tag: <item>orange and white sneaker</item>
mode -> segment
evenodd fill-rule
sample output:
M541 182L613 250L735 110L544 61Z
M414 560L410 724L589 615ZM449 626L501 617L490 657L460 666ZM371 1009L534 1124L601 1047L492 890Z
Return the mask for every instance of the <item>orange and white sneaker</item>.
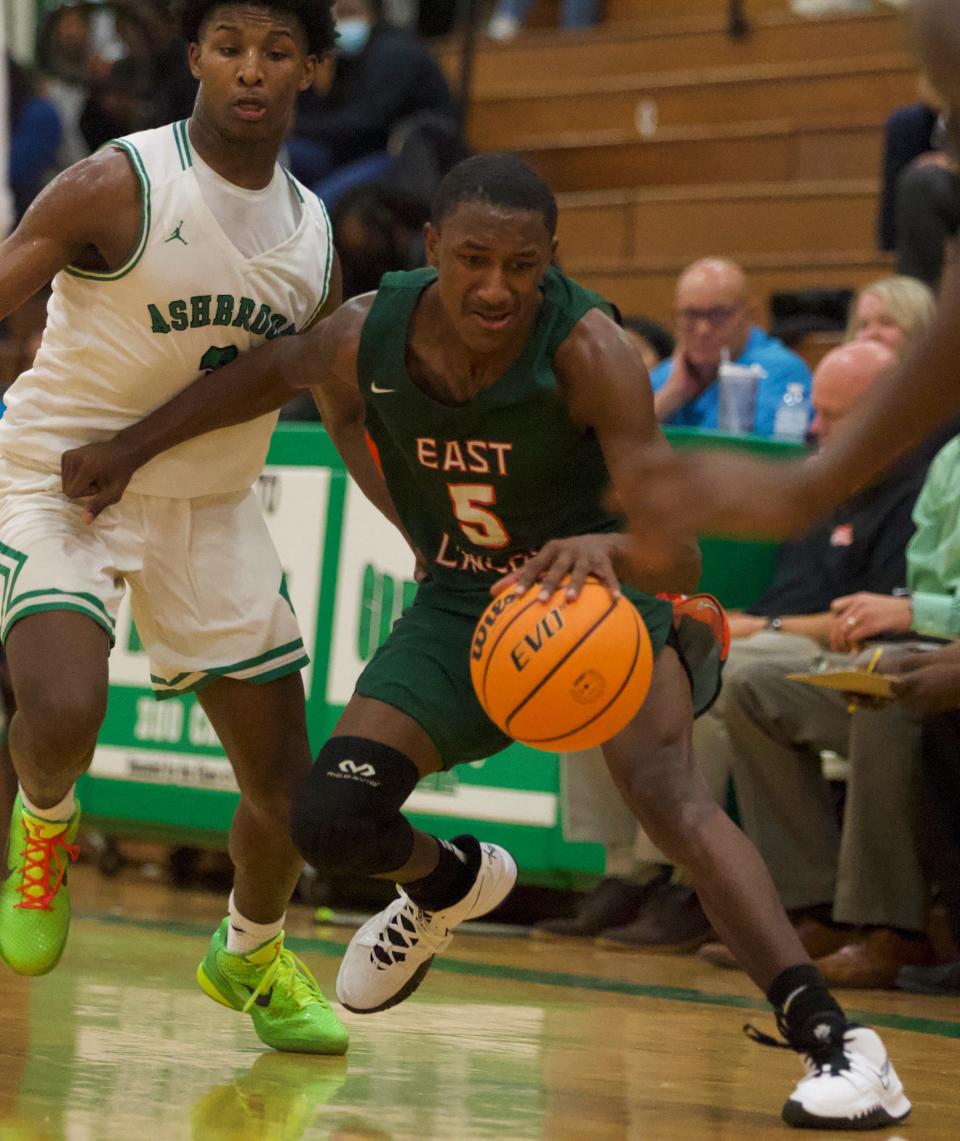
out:
M55 967L65 947L70 921L70 905L67 887L67 869L70 862L77 859L80 850L75 844L80 818L79 804L69 822L50 822L27 812L18 794L13 807L6 862L0 873L0 955L17 974L32 976L45 974Z

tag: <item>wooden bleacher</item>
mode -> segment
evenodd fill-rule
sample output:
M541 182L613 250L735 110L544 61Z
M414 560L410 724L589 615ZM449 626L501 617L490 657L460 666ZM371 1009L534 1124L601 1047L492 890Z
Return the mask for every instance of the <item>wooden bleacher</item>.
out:
M563 136L571 132L632 131L641 137L654 137L662 129L758 121L772 116L814 121L825 116L853 114L880 122L892 107L911 101L916 87L916 64L908 52L891 55L754 65L731 65L647 74L603 76L574 80L565 77L531 83L520 80L512 91L474 97L468 121L471 141L478 149L519 148L531 137Z
M873 242L877 194L876 179L865 178L853 180L739 183L637 188L566 194L558 232L565 259L694 259L708 248L723 256L816 254L824 248L869 249Z
M607 0L604 26L577 34L556 29L556 4L541 0L528 31L508 45L480 40L468 128L471 142L478 150L510 149L522 154L550 181L560 200L560 256L565 268L584 283L610 296L627 313L642 313L669 323L675 277L692 259L709 254L729 255L745 265L760 301L779 288L857 287L890 271L891 260L873 247L883 122L895 107L916 100L917 67L908 47L902 16L883 6L864 14L802 19L789 13L787 0L745 0L752 33L735 40L726 33L727 0ZM457 71L456 45L448 45L440 57L451 76Z
M882 156L880 124L876 119L854 116L808 123L800 119L688 127L659 131L651 138L639 139L634 132L614 131L570 134L529 140L521 152L548 179L556 192L655 186L688 186L709 183L778 182L876 177Z
M734 40L728 35L722 0L714 0L708 15L676 17L676 9L685 7L678 1L671 20L649 18L627 22L607 22L586 34L531 30L509 44L482 44L474 63L475 94L495 95L544 80L552 81L561 75L570 82L593 76L613 77L697 68L717 68L834 59L847 60L864 56L891 55L909 49L902 20L892 17L866 19L861 15L839 15L815 21L797 19L788 13L782 0L771 11L751 12L751 34L744 40ZM449 42L439 54L449 78L455 82L460 64L458 45Z

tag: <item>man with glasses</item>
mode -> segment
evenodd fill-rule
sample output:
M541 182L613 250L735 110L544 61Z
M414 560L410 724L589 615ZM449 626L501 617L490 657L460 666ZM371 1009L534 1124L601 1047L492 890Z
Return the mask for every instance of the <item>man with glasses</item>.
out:
M679 277L675 293L676 349L673 356L652 371L651 380L655 393L655 412L660 422L679 426L718 429L719 392L718 377L723 360L755 369L757 380L752 434L773 437L775 415L789 384L801 384L805 397L809 399L811 379L809 369L799 357L753 322L755 314L745 275L738 265L723 258L705 258L690 265Z

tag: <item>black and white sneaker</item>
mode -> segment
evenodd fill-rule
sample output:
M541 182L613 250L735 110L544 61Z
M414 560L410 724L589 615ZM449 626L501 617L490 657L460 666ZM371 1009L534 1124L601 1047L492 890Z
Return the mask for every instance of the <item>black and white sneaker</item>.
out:
M353 936L343 958L336 983L337 997L345 1008L355 1013L374 1013L397 1005L415 991L428 971L435 955L446 949L457 926L466 920L484 915L500 904L514 887L517 877L517 867L511 855L499 846L481 842L479 869L474 884L461 901L446 909L430 912L423 910L398 885L399 897L365 923Z
M911 1106L880 1037L872 1029L850 1024L844 1031L840 1042L829 1033L822 1047L801 1054L806 1073L784 1105L781 1118L793 1127L843 1131L859 1131L886 1127L903 1121L910 1114ZM765 1045L791 1047L757 1031L752 1027L744 1027L749 1036Z

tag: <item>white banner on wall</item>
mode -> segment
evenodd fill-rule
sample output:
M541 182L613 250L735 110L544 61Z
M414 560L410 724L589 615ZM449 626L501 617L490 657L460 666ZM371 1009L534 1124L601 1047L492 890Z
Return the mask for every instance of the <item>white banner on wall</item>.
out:
M412 590L414 562L410 549L397 529L389 523L352 482L348 480L344 510L344 520L337 580L332 650L328 681L328 702L332 705L345 705L351 697L356 680L368 660L402 610L404 599Z

